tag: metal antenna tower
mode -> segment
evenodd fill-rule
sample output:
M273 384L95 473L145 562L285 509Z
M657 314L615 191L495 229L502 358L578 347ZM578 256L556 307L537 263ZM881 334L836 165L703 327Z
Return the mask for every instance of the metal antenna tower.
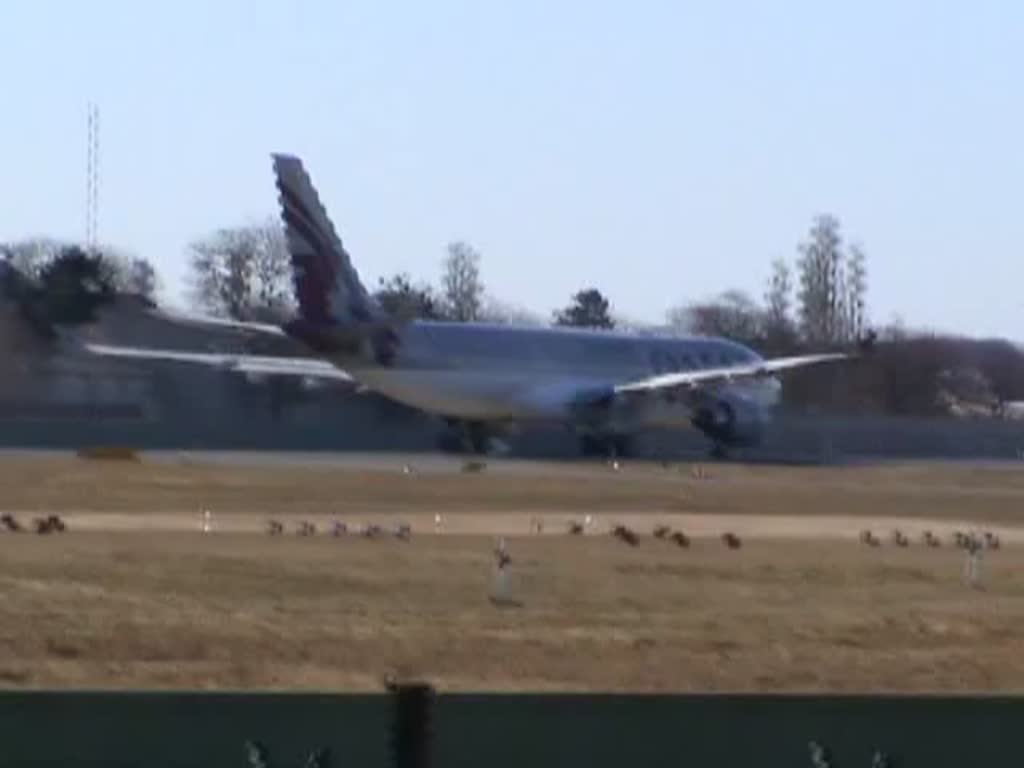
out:
M97 245L99 178L99 110L95 104L88 104L88 133L86 195L86 249L91 253L95 252Z

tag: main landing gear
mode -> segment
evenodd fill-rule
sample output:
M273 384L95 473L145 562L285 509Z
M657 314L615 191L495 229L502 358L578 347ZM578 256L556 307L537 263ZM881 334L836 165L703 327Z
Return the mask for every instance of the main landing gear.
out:
M722 461L727 461L731 456L730 452L727 446L719 442L715 442L708 451L711 458Z
M494 450L495 439L483 422L476 422L447 420L447 427L438 438L438 446L441 450L449 453L479 455L487 455Z

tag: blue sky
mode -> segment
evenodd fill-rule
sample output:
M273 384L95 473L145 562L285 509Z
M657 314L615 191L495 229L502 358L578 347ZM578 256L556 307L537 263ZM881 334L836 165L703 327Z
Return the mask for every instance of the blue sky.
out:
M657 323L669 307L737 286L759 296L773 257L794 257L814 214L831 211L868 253L871 319L884 322L897 312L911 325L1023 338L1024 102L1024 5L1011 2L724 2L559 0L397 2L190 0L158 3L40 0L9 4L0 19L2 83L0 241L40 234L79 238L85 229L86 104L91 99L101 106L100 238L148 256L158 265L171 303L181 303L187 242L211 230L277 214L268 153L282 149L302 155L366 283L399 270L434 281L448 240L465 238L483 253L484 280L501 299L546 314L581 286L596 285L608 295L617 313Z

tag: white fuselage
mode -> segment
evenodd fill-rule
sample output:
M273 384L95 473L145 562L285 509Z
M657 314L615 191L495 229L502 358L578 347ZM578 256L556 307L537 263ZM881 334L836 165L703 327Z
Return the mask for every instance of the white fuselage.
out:
M407 327L389 364L370 364L365 360L338 360L357 382L389 398L415 408L454 419L485 421L571 421L573 401L582 392L609 392L616 385L662 373L749 363L760 359L753 351L727 340L708 338L657 338L587 330L519 328L489 325L417 322ZM693 412L693 399L665 391L619 407L615 417L630 427L689 427ZM775 378L721 384L715 391L743 400L760 411L770 411L780 400L780 384Z

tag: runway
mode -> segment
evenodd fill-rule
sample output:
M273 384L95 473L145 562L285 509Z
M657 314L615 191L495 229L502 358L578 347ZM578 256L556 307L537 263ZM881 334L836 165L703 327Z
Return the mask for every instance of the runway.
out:
M334 467L358 470L385 471L409 466L421 472L454 472L462 470L467 461L483 461L490 472L533 473L563 473L581 468L592 468L603 464L602 460L591 458L568 458L544 459L503 456L476 456L448 454L439 452L339 451L198 450L155 449L138 451L138 456L146 461L209 464L236 466L268 466L321 468ZM666 463L761 467L765 466L848 467L892 466L942 467L1019 468L1024 472L1024 459L956 458L903 458L881 457L873 458L851 457L833 463L811 458L787 460L743 459L723 460L695 453L669 459L659 459L644 457L622 459L620 464L635 467L657 467ZM29 448L9 448L0 448L0 461L6 458L74 457L77 451L70 449Z

